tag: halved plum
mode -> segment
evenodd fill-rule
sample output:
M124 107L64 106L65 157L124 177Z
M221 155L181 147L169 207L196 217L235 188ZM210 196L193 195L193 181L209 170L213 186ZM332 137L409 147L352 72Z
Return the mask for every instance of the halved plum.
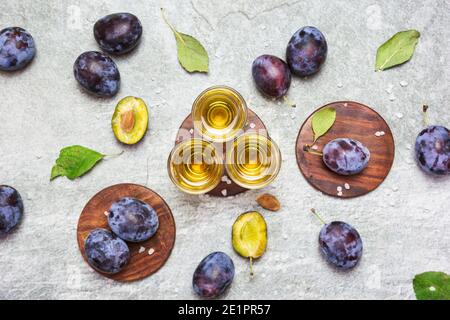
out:
M114 134L119 141L125 144L134 144L140 141L147 131L148 123L148 110L144 101L140 98L128 96L119 101L115 109L112 119L112 127Z

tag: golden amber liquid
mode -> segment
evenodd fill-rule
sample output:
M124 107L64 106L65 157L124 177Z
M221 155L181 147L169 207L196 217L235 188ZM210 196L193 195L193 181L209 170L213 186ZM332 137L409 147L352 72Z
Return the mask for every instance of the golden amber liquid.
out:
M228 151L226 165L226 170L230 178L237 184L245 188L252 189L258 189L268 185L275 179L279 172L281 165L281 154L277 145L271 140L265 136L251 133L238 137L232 146L232 150Z
M223 86L218 86L207 89L198 96L193 105L192 111L192 115L194 123L194 127L203 139L218 142L222 142L230 140L237 136L244 127L247 119L247 107L245 101L238 92L231 88Z
M197 139L192 139L182 142L173 148L168 160L168 171L171 179L175 185L185 192L193 194L202 194L210 191L219 184L223 173L223 168L222 157L211 143Z

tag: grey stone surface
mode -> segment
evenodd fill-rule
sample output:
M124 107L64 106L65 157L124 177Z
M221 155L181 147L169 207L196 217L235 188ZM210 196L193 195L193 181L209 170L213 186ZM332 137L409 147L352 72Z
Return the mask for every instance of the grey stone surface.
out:
M34 62L22 72L0 75L0 127L0 183L12 185L22 193L26 210L23 222L17 231L0 242L0 298L74 299L194 299L191 285L192 273L202 258L212 251L221 250L231 255L236 265L236 277L226 298L298 299L347 298L362 299L414 299L411 282L416 273L431 270L450 272L450 179L432 179L420 172L413 159L413 142L422 125L421 104L429 103L431 122L450 126L449 100L450 62L450 3L446 1L256 1L123 1L55 1L16 0L0 2L1 28L14 25L25 27L34 37L39 51ZM267 220L270 235L267 252L254 266L256 276L250 280L248 263L233 252L230 239L231 226L238 214L256 207L255 198L260 192L249 192L230 199L217 199L186 195L177 190L166 174L166 163L178 126L190 110L193 100L204 88L216 84L225 84L237 88L265 123L283 151L283 166L278 179L265 190L278 196L283 206L279 213L263 212ZM132 284L115 283L91 271L80 255L76 241L76 228L79 215L86 202L99 190L122 181L146 185L161 194L171 206L177 225L177 238L174 250L166 265L156 275ZM377 190L361 198L345 200L325 196L310 187L296 167L294 144L300 124L316 108L328 102L343 99L355 100L371 106L385 117L395 135L396 157L390 175ZM82 51L99 49L92 35L92 26L99 17L116 11L128 11L138 15L144 26L143 41L135 52L115 59L122 74L122 88L116 98L103 100L90 97L78 87L72 73L73 62ZM298 104L296 109L261 98L252 82L250 68L253 59L264 52L283 57L289 37L303 25L315 25L325 33L329 46L328 58L322 72L308 80L294 79L288 97ZM328 266L319 254L317 240L320 224L308 211L314 206L326 220L343 220L355 226L362 235L365 247L362 261L355 270L345 273L337 272ZM144 140L136 146L126 147L117 143L109 125L116 102L127 94L142 97L150 106L149 130ZM84 177L72 182L64 178L49 182L50 169L61 147L79 143L105 153L125 152L122 156L105 161ZM398 68L375 74L373 66L377 47L396 32L415 27L422 35L412 61ZM193 35L202 41L210 56L209 75L185 73L177 61L175 39L160 17L160 6L165 7L168 17L179 30Z

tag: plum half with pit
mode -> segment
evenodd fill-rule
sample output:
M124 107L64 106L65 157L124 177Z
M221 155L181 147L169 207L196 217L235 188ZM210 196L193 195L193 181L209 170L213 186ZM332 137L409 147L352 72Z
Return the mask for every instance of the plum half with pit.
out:
M18 225L22 218L24 209L23 202L21 197L18 191L12 187L4 185L0 185L0 236L5 235L9 233Z
M415 156L418 164L421 169L428 174L442 176L450 174L450 134L448 129L442 126L431 125L420 132L416 139L415 146Z
M105 51L111 54L124 54L134 49L138 44L141 38L143 29L140 20L134 15L130 13L115 13L106 16L98 20L95 24L93 29L95 38L101 48Z
M128 246L125 241L124 241L106 229L98 228L90 232L85 241L85 252L88 263L95 269L101 272L111 274L115 274L119 272L128 264L130 257L130 252Z
M157 231L159 227L159 220L155 209L146 203L138 199L130 197L124 197L113 203L108 212L108 223L113 233L125 241L134 242L142 242L152 237Z
M234 263L228 255L222 252L213 252L204 258L200 263L196 269L193 276L193 288L195 293L201 297L206 298L216 298L223 294L233 280L235 271Z
M262 55L255 59L252 65L252 75L258 90L266 96L278 99L286 95L291 83L291 73L287 64L281 59L272 55Z
M33 59L36 53L36 47L32 35L25 30L19 27L9 27L0 31L0 70L7 71L14 71L22 69L28 65Z
M348 138L338 138L327 143L323 149L323 161L328 168L334 172L341 175L351 175L358 174L366 168L370 159L370 151L366 146L359 141Z
M113 60L108 56L102 53L94 51L89 51L81 54L76 60L73 67L74 75L79 84L90 93L99 97L112 97L119 91L120 85L120 74L117 66Z
M115 109L112 119L112 127L115 137L122 143L131 145L140 141L146 133L148 125L148 111L147 106L142 99L135 97L128 96L119 101Z
M326 59L328 48L325 37L319 29L311 26L307 26L300 29L294 33L289 42L286 51L286 60L292 73L299 76L304 77L317 73L321 68Z

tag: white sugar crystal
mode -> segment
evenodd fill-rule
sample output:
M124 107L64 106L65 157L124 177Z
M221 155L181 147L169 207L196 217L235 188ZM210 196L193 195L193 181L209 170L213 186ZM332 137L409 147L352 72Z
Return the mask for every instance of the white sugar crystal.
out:
M405 87L408 85L408 82L403 80L404 81L400 81L400 86Z
M194 129L192 128L189 130L190 134L193 134L194 133Z
M384 90L389 94L391 94L392 93L393 85L391 84Z
M400 189L396 186L395 186L391 189L395 192L396 192Z
M156 251L152 248L150 248L148 251L148 255L151 255Z
M389 99L390 101L394 101L396 98L394 94L390 94Z
M107 216L109 216L109 212L108 211L104 211L104 215Z
M227 190L225 189L224 188L221 192L223 196L227 196Z
M347 183L345 183L344 186L345 189L349 190L350 189L350 185Z
M229 186L232 182L232 181L228 179L226 182Z
M138 253L142 253L146 250L145 247L141 246L138 252Z
M228 178L225 174L223 177L222 175L221 181L223 182L227 182L228 180Z
M316 150L318 149L318 146L317 145L313 145L311 148L311 149Z
M336 194L340 197L343 195L342 191L340 191Z
M337 86L338 88L342 88L343 86L343 84L342 83L338 83Z
M403 114L399 112L400 113L396 113L396 115L399 119L403 118L404 115Z
M337 186L337 190L338 192L342 192L342 186Z
M256 127L255 123L251 123L250 122L249 127L253 129L254 128Z
M348 105L348 103L344 103L344 107L347 107Z

